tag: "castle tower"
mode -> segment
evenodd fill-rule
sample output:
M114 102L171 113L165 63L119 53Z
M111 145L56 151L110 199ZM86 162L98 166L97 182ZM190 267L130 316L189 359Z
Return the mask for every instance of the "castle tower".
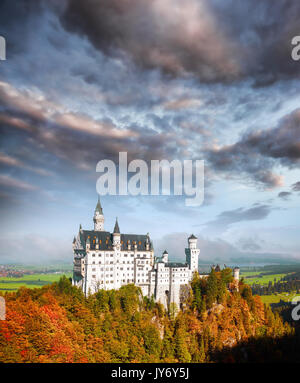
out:
M93 219L94 225L94 231L104 231L104 217L103 212L100 201L100 199L98 196L98 201L96 206Z
M115 228L114 226L113 237L113 246L117 247L117 250L121 249L120 248L120 244L121 236L119 227L117 218L116 217Z
M239 290L239 275L240 271L239 267L235 267L233 270L234 284L237 291Z
M192 234L188 239L188 248L185 249L186 257L186 262L187 262L192 273L196 271L198 271L198 257L200 253L200 249L197 248L197 237L196 237Z
M233 275L235 280L239 281L239 274L240 270L239 267L235 267L233 270Z
M165 263L168 263L168 252L165 250L163 253L162 257L162 261Z

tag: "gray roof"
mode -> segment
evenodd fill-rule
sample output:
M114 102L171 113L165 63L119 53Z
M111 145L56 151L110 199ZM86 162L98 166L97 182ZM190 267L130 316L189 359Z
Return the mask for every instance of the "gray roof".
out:
M120 231L117 218L116 219L115 225L113 233L117 233L120 234Z
M98 238L99 250L113 250L113 237L112 233L105 231L83 230L81 238L81 242L84 246L90 236L90 249L95 249L96 242L96 238ZM121 250L125 250L132 251L134 250L134 243L138 244L137 245L137 250L142 251L146 251L146 247L147 239L148 237L149 249L150 251L152 248L152 244L149 240L149 238L147 235L129 234L121 234ZM131 246L131 250L128 250L129 243Z
M195 237L193 233L188 239L197 239L196 235Z
M164 254L168 254L167 250L166 250L162 253Z
M102 207L100 202L100 198L98 196L98 201L95 209L95 213L97 210L102 216L103 214L103 212Z
M175 268L187 267L187 264L185 263L186 264L182 263L166 263L165 265L166 267Z

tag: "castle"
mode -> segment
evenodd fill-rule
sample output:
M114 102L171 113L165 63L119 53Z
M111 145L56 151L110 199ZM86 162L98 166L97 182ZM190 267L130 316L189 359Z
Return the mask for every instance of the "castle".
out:
M118 289L122 286L131 283L141 288L143 295L150 298L153 296L155 300L161 303L167 308L173 302L180 308L180 298L182 290L191 280L194 272L198 270L198 258L200 251L197 247L197 238L192 234L188 239L188 246L185 250L186 258L186 263L175 263L169 262L167 250L159 257L155 257L152 242L148 234L144 235L136 234L121 234L117 219L112 233L104 230L104 216L99 197L93 219L94 225L94 230L83 230L80 224L78 236L73 239L74 265L73 284L81 288L86 296L101 289ZM234 278L239 279L238 267L234 271Z

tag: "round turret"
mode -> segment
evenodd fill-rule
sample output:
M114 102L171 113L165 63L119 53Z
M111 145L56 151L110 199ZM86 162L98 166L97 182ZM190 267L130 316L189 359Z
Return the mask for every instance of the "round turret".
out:
M233 270L233 274L234 280L239 281L239 275L240 271L239 267L235 267Z

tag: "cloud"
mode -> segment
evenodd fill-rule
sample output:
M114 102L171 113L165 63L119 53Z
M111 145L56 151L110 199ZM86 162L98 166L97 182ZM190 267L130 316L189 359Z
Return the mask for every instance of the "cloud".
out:
M177 100L169 101L164 104L164 108L167 110L173 110L192 109L200 107L203 103L201 100L193 98L183 98Z
M300 181L297 182L292 185L292 190L296 192L300 191Z
M262 248L261 244L258 243L258 239L256 237L256 239L249 237L242 237L244 238L240 238L236 245L244 251L251 251L255 252L261 250Z
M0 174L0 185L10 188L14 188L31 191L31 190L35 190L38 188L35 186L20 180L14 178L8 175L4 174Z
M236 265L251 264L261 264L284 263L299 262L299 256L298 258L286 253L274 253L258 252L260 246L252 240L244 241L244 251L241 251L239 248L224 240L219 238L209 238L197 233L198 242L198 248L200 249L199 262L201 271L202 269L202 265L210 265L218 263L222 264L225 263L232 266ZM166 235L155 241L155 245L156 255L160 256L165 249L169 252L169 260L181 262L185 262L185 255L184 250L187 246L187 239L190 234L181 232Z
M42 168L33 167L25 164L23 162L16 158L0 152L0 163L4 164L4 165L16 167L34 172L35 173L44 176L53 176L53 173L49 171Z
M232 210L224 211L218 215L215 219L204 224L206 227L211 228L216 232L220 231L224 231L233 224L238 222L249 221L262 220L266 218L270 213L274 209L268 205L263 205L257 204L249 208L239 208Z
M187 0L154 0L150 2L146 0L127 0L121 2L117 0L106 1L82 0L70 0L62 18L63 25L69 30L85 34L96 48L104 52L108 55L121 57L123 60L126 55L138 66L145 69L153 69L157 68L168 74L184 76L190 73L196 74L201 80L209 82L218 80L225 81L236 79L240 72L238 63L235 59L238 48L234 42L226 37L226 31L219 28L218 23L208 5L207 1Z
M34 234L29 234L20 236L8 235L1 237L1 241L8 242L11 244L9 253L4 246L0 251L0 263L8 263L39 264L39 265L51 262L69 262L71 267L72 256L70 249L71 238L67 241L54 237L56 238Z
M252 78L256 87L272 85L274 82L298 77L300 70L299 64L291 59L291 41L294 36L299 35L299 25L300 3L287 0L275 0L271 2L258 0L245 0L241 2L230 0L225 2L221 0L211 0L213 12L218 21L218 27L227 30L232 39L238 40L239 44L244 46L238 54L242 68L241 71L245 77Z
M277 0L271 3L258 0L245 0L239 4L232 0L224 2L219 0L154 0L150 2L146 0L127 0L121 2L117 0L69 0L62 18L63 25L69 30L86 35L96 48L110 56L116 56L128 62L128 57L141 69L159 69L168 74L179 76L193 75L203 82L222 82L226 83L246 78L253 78L255 86L267 86L281 79L296 78L300 73L299 65L291 59L291 39L299 33L298 26L300 11L300 3Z
M4 82L0 82L0 99L8 110L20 112L27 116L33 121L33 120L47 124L53 124L66 128L89 134L113 138L131 137L137 135L137 133L132 131L131 132L125 129L118 129L113 123L105 121L97 121L85 115L77 113L65 111L65 108L61 105L47 100L43 94L38 93L28 90L20 91L9 84ZM2 113L2 122L23 129L25 128L27 122L20 123L20 118L11 118Z
M269 187L275 187L283 185L283 177L272 172L273 168L278 164L291 168L299 167L300 161L300 109L296 109L280 121L276 128L264 130L260 130L246 134L238 141L234 144L221 147L214 147L210 148L206 151L208 160L214 169L233 175L240 174L246 174L251 177L254 182Z
M284 192L280 192L278 195L278 197L284 200L288 200L288 199L291 195L292 193L291 192L287 192L283 191Z
M32 91L22 91L6 83L0 82L0 99L2 103L2 116L1 123L2 127L9 126L23 131L25 125L29 128L24 130L32 137L31 141L42 145L60 158L69 159L79 163L84 162L94 166L101 159L105 158L117 160L119 151L128 150L128 158L142 158L148 160L154 158L160 159L170 157L172 152L178 151L181 138L172 133L162 133L154 135L150 130L139 125L129 128L120 127L108 120L99 121L89 116L70 111L66 112L63 106L52 102L46 99L43 94L36 94Z

